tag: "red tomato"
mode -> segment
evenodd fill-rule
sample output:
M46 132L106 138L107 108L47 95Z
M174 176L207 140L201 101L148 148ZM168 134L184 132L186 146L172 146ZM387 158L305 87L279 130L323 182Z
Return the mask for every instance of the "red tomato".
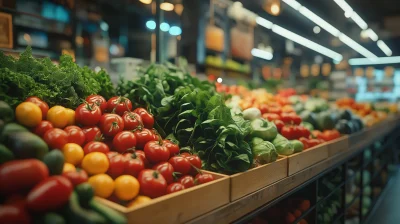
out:
M299 126L301 133L301 137L309 138L307 137L309 137L311 133L307 128L303 126Z
M45 132L44 136L43 134L43 139L51 149L57 149L61 150L62 149L64 145L68 143L68 134L63 130L58 128L54 128Z
M319 138L324 140L325 141L330 141L335 139L339 137L340 137L340 133L336 130L325 130L319 137Z
M313 130L311 133L313 137L318 139L319 137L320 139L320 134L321 136L322 132L318 130Z
M202 184L213 181L214 179L214 178L211 174L205 173L201 174L200 172L199 174L197 174L195 178L195 182L197 185Z
M148 130L150 129L142 128L144 129L134 131L134 133L136 137L136 148L140 149L144 149L145 146L148 142L156 140L152 131Z
M142 108L137 108L133 111L136 113L141 117L144 127L149 129L153 128L154 123L154 119L153 115L150 114L146 109Z
M144 151L140 150L134 150L136 151L132 154L134 154L141 159L143 160L141 161L143 161L146 168L150 168L150 164L145 155Z
M104 97L103 97L99 95L91 95L86 98L86 102L87 102L91 104L93 103L97 105L100 109L103 114L106 111L107 107L107 102Z
M110 137L115 136L115 135L123 130L124 130L124 124L123 120L119 115L115 114L104 114L103 116L102 114L99 124L99 126L103 134Z
M107 154L110 150L108 146L105 143L96 141L91 141L86 144L83 149L84 153L84 155L86 155L92 152L101 152L105 154Z
M97 140L102 140L102 134L100 129L96 126L90 126L88 127L83 127L82 130L85 136L85 143L86 143Z
M296 139L296 134L294 128L291 126L284 126L281 130L281 135L290 140Z
M179 154L180 150L179 146L173 142L167 139L162 141L164 142L163 143L168 150L169 150L170 154L171 157L175 155Z
M67 132L68 136L68 143L75 143L81 146L85 143L85 135L81 128L80 128L77 126L69 126L63 129L65 130L63 131Z
M71 194L73 190L73 187L71 183L66 177L60 176L51 176L41 182L32 189L27 196L27 207L31 210L37 212L45 212L57 209L61 207L67 203Z
M143 160L135 154L134 154L129 153L124 155L125 160L124 169L124 174L130 175L136 177L138 177L138 175L141 171L145 169L145 166Z
M53 128L53 126L51 122L44 120L43 120L39 123L40 124L36 126L33 131L35 134L41 137L43 137L44 133L49 130Z
M309 148L311 148L320 144L322 143L317 139L310 139L309 138L308 143Z
M124 97L120 97L116 96L109 99L107 103L107 110L112 113L116 113L122 116L123 115L125 111L131 111L132 109L132 104L130 100L128 98Z
M141 127L143 126L141 117L137 114L133 112L125 112L122 117L122 118L124 122L124 129L127 130L135 130L136 128Z
M107 171L108 176L109 175L114 179L124 174L125 166L125 160L126 160L124 156L116 152L109 152L106 154L109 160L109 167Z
M285 125L283 121L279 120L275 120L273 121L275 125L276 126L279 133L280 133L282 129Z
M66 177L72 184L74 187L82 183L87 182L88 178L88 175L85 170L79 169L75 170L77 171L72 171L63 173L62 176Z
M168 161L168 160L170 157L170 153L163 143L158 141L150 141L145 145L144 150L145 155L149 162L150 162L154 164L161 162Z
M48 169L44 163L36 159L27 159L23 160L15 160L5 163L0 166L0 184L0 195L9 195L13 193L23 192L30 189L43 180L49 177L49 173Z
M7 197L7 198L4 202L3 204L8 205L12 205L25 206L26 204L26 199L25 195L21 194L12 194L12 195Z
M48 104L37 97L30 97L26 99L25 102L31 102L37 105L41 109L42 113L42 119L45 119L47 115L47 113L49 109L49 108Z
M183 175L185 176L180 177L177 182L182 183L180 184L184 185L185 189L195 186L194 178L192 176L188 175Z
M273 107L269 107L268 109L268 113L281 114L282 110L280 107L275 107L277 106Z
M293 113L292 116L292 120L294 124L299 125L300 125L300 124L302 121L301 117Z
M17 205L0 205L0 223L5 224L28 224L33 223L31 217L24 207L25 206Z
M129 131L123 131L119 133L114 136L113 141L114 150L115 150L120 153L123 153L129 149L134 149L136 145L136 139L135 134Z
M96 104L92 103L92 104L85 103L78 106L75 111L75 120L76 122L85 126L89 126L96 125L99 121L102 115L101 110Z
M258 109L260 110L261 114L267 113L268 111L268 105L264 104L261 104Z
M162 196L166 194L167 187L167 183L163 176L157 171L149 169L145 169L139 173L138 180L140 184L140 194L152 198L154 198Z
M299 140L303 143L304 147L304 149L308 149L310 147L309 144L309 139L304 137L301 137Z
M291 126L291 127L294 133L294 139L298 139L298 138L302 137L303 132L301 126L296 126L295 125Z
M173 166L175 172L179 172L180 174L184 175L188 174L191 170L192 169L191 164L188 159L180 156L174 156L169 159L169 163Z
M200 158L196 155L192 155L185 157L190 163L192 165L191 169L191 173L193 174L197 174L198 172L197 168L198 169L201 169L202 167L202 162Z
M281 113L281 119L284 123L289 124L297 124L297 125L301 123L302 120L301 120L300 116L299 116L294 113Z
M167 194L168 194L180 191L185 189L184 185L183 185L180 183L171 183L171 184L167 186Z
M162 162L158 164L154 166L153 165L153 170L156 170L160 172L160 173L164 178L167 182L167 184L171 184L174 180L174 176L173 178L174 173L174 169L172 165L170 163L166 162Z
M270 113L265 113L261 116L265 119L266 119L271 122L276 120L280 120L281 119L279 115L278 114Z
M184 152L179 155L185 158L192 155L193 154L191 154L187 152Z

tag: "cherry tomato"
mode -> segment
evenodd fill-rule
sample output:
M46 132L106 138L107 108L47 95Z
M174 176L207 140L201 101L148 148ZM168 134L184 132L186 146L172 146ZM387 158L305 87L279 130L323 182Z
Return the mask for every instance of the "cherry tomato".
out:
M124 156L116 152L109 152L106 154L109 160L109 167L107 171L107 174L114 178L114 179L124 174L125 164L125 160L126 160Z
M304 145L304 149L308 149L310 146L309 147L309 142L308 138L302 137L299 139L303 144Z
M47 115L47 113L49 109L49 108L48 104L37 97L31 96L33 97L29 97L24 101L27 102L31 102L35 104L39 107L42 112L42 119L45 119Z
M17 122L27 127L33 128L40 124L42 120L42 113L39 107L35 104L31 102L23 102L18 105L15 110L15 115Z
M275 120L273 121L275 125L276 126L279 133L280 133L282 129L285 125L283 121L279 120Z
M106 174L98 174L93 176L92 176L88 179L88 183L93 187L95 194L95 195L103 198L107 198L111 196L114 190L115 186L115 184L112 178Z
M163 176L157 171L149 169L144 169L146 170L143 170L139 173L138 180L140 184L140 194L143 195L147 196L151 198L154 198L162 196L166 194L167 187L167 183Z
M150 162L148 161L144 152L145 151L140 150L136 150L132 153L134 154L143 161L146 168L151 168L150 166Z
M264 104L261 104L258 109L260 110L261 114L267 113L268 111L268 105Z
M325 130L319 137L319 138L324 140L325 141L330 141L340 137L340 133L336 130Z
M68 126L63 130L67 132L68 136L68 143L75 143L81 146L85 143L85 135L81 128L80 128L77 126Z
M131 111L132 109L132 104L130 100L128 98L124 97L120 97L116 96L111 98L107 101L107 110L112 113L116 113L122 116L123 115L125 111Z
M144 163L142 159L135 154L129 153L128 154L124 154L125 161L124 168L124 174L132 175L133 176L138 177L138 175L141 171L145 169Z
M54 128L45 132L44 136L43 134L43 139L51 149L57 149L61 150L62 149L64 145L68 143L68 134L63 130L58 128Z
M36 126L33 131L35 134L41 137L43 136L45 132L53 128L53 127L52 123L48 121L43 120L39 123L40 124Z
M136 148L140 149L144 149L145 146L148 142L156 140L155 139L154 134L149 129L143 128L144 129L134 131L135 137L136 135Z
M185 189L184 185L183 185L180 183L171 183L171 184L167 186L167 194L168 194L180 191Z
M61 175L63 176L70 180L70 181L74 187L82 183L87 182L88 178L87 172L81 169L79 169L75 171L66 172Z
M101 174L107 172L107 171L109 167L109 162L108 158L104 153L98 152L92 152L86 155L85 155L82 161L81 166L89 175Z
M205 173L201 174L200 172L199 174L197 174L195 178L195 182L197 185L202 184L213 181L214 179L214 178L211 174Z
M78 106L75 111L75 116L76 122L85 126L89 126L96 125L99 121L102 115L101 110L96 104L92 103L93 104L85 103Z
M173 142L169 140L165 139L167 140L163 140L163 142L166 148L169 150L170 154L171 157L175 155L179 154L180 150L179 146Z
M185 158L192 155L193 154L191 154L187 152L184 152L179 155Z
M202 168L202 162L200 158L196 155L191 155L186 157L185 157L190 163L192 165L191 169L191 173L196 174L199 172L196 170ZM196 169L194 167L198 168Z
M294 139L298 139L298 138L302 137L303 132L301 126L294 126L296 125L292 126L291 127L294 133Z
M109 148L105 143L96 141L91 141L86 144L83 149L85 155L86 155L92 152L100 152L106 154L111 150Z
M100 140L102 140L102 134L100 129L96 126L86 126L88 127L83 127L82 130L85 136L85 143L87 143L91 141Z
M268 109L268 113L281 114L282 113L282 109L279 107L273 106L275 107L269 107Z
M123 120L119 115L115 114L104 114L103 116L102 114L99 124L99 126L103 134L110 137L115 136L115 135L123 130L124 130L124 124Z
M192 169L191 164L188 159L180 156L173 156L175 157L171 157L168 162L173 166L175 172L178 172L184 175L188 174L191 170Z
M67 108L65 108L65 112L67 120L67 124L65 125L74 125L75 123L75 111L71 109Z
M104 97L103 97L99 95L91 95L86 98L86 102L87 102L91 104L93 103L97 105L100 109L103 114L106 111L107 107L107 102Z
M296 135L295 131L292 126L284 126L281 130L281 135L283 136L289 140L291 140L296 139L296 138L295 134Z
M123 175L115 179L115 185L114 194L121 200L122 200L126 201L131 200L137 196L138 195L140 186L138 181L136 178L129 175Z
M66 143L62 149L64 156L65 162L72 164L76 166L80 164L84 156L84 152L82 148L82 147L77 144L73 143Z
M194 178L192 176L188 175L183 175L185 176L180 177L177 182L182 183L180 184L184 185L185 189L195 186Z
M307 137L309 137L311 133L310 130L309 131L306 127L302 126L299 126L301 133L301 137L309 138Z
M69 120L68 113L64 107L60 106L52 106L48 111L47 116L47 120L51 122L55 128L63 128L68 125Z
M155 170L159 171L162 176L164 177L167 182L167 184L171 184L174 180L173 173L174 175L174 169L172 165L170 163L166 162L161 162L154 166L153 165L153 170Z
M321 131L317 130L313 130L311 133L311 134L313 137L318 139L319 137L320 139L320 135L323 133Z
M309 148L311 148L320 144L322 143L317 139L310 139L309 138L308 143Z
M161 162L168 161L169 157L170 157L170 153L163 143L158 141L150 141L145 145L144 150L145 155L149 162L153 163L154 164Z
M122 118L124 122L124 129L127 130L134 130L137 128L142 126L142 121L141 117L137 114L133 112L125 112L122 117Z
M154 119L153 115L150 114L146 109L142 108L137 108L133 111L136 113L141 117L144 127L149 129L153 128L154 123Z
M292 120L294 124L299 125L300 125L300 124L302 121L301 117L298 115L294 113L292 115Z
M115 150L120 153L123 153L129 149L134 149L136 145L136 139L135 134L129 131L123 131L119 133L115 135L115 136L113 139L113 145Z
M280 120L281 118L278 114L270 113L265 113L261 116L265 119L266 119L271 122L276 120Z

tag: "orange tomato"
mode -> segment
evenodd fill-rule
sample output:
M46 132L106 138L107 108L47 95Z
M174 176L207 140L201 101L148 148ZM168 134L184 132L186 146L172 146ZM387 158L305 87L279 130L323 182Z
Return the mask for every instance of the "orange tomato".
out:
M131 200L138 195L140 187L138 180L134 177L129 175L122 175L115 179L115 188L114 192L117 197L121 200Z
M66 107L65 111L67 118L67 126L74 125L75 123L75 111L71 109L67 108Z
M114 190L115 186L114 182L112 178L106 174L98 174L93 176L88 179L88 183L93 187L95 194L95 195L103 198L107 198L110 197Z
M152 200L150 199L152 198L145 196L140 195L136 197L133 201L129 203L127 207L136 207L146 203Z
M84 170L89 174L91 175L104 173L108 170L109 166L109 161L107 157L104 153L98 152L92 152L86 155L85 155L82 161L81 165Z
M79 165L81 162L84 156L84 152L81 146L77 144L73 143L66 143L62 149L64 156L65 162L70 163L74 165Z
M62 172L64 173L74 171L76 171L76 167L72 164L68 163L64 163L63 170Z
M47 120L51 122L55 128L59 128L63 129L68 123L68 119L66 110L64 107L60 106L53 106L53 107L49 109L47 116Z
M40 108L35 104L31 102L23 102L16 107L15 113L17 121L21 124L28 127L34 127L38 125L42 120L42 112Z

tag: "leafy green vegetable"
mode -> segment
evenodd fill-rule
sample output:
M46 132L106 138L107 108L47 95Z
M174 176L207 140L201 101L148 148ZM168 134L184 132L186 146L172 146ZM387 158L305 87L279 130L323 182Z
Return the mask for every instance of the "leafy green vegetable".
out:
M271 142L265 141L263 139L255 137L256 138L253 138L251 142L253 155L254 155L254 161L255 165L259 165L266 164L277 160L278 155L274 146Z
M72 108L76 107L89 95L98 93L103 94L107 98L115 94L109 77L105 71L101 71L97 74L86 66L82 68L75 64L70 56L65 55L61 56L59 66L55 65L49 58L35 59L32 55L32 49L29 47L22 53L18 59L5 55L0 51L0 97L13 107L23 101L30 96L36 96L47 102L50 106L61 105Z

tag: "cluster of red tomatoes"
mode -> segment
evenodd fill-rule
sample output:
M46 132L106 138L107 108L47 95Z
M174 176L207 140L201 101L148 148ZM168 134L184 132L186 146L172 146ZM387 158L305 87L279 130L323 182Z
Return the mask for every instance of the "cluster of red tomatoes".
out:
M124 97L114 97L106 101L101 95L90 95L85 102L77 107L74 112L73 120L66 115L65 110L71 110L59 106L59 113L50 116L46 112L47 120L42 120L32 129L35 133L43 138L50 148L59 149L63 152L65 159L64 170L73 170L77 167L81 168L90 176L88 182L94 187L95 195L117 201L127 201L139 196L145 196L153 198L185 189L200 184L215 180L211 174L201 172L202 162L198 156L187 153L180 154L180 149L176 142L161 138L153 127L154 123L154 118L146 109L142 108L133 109L131 101ZM43 110L38 103L45 103L37 99L36 104ZM49 112L54 113L53 108L46 108Z

